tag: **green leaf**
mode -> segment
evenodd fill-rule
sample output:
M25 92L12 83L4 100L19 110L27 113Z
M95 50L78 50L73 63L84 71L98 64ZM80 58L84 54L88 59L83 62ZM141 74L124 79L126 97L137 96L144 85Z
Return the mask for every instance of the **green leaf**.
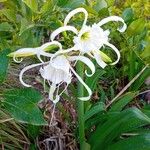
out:
M0 83L2 83L5 79L7 74L8 62L9 60L7 56L10 51L9 49L6 49L0 52Z
M133 90L135 90L135 91L139 89L143 84L145 81L150 75L150 68L147 68L142 74L139 79L134 82L132 86Z
M146 47L143 52L142 51L141 57L144 61L146 64L150 64L150 44L147 46Z
M12 9L2 9L0 12L1 13L9 19L9 21L16 22L16 12Z
M126 31L129 36L134 36L141 33L144 29L145 25L145 19L141 18L139 19L138 19L132 22L127 29L127 31Z
M22 34L28 30L33 28L33 27L36 25L32 23L32 24L28 22L24 17L21 21L21 26L19 35L21 36Z
M8 0L0 0L0 2L4 2Z
M88 143L84 141L81 149L86 150L90 150L91 149L89 144Z
M118 98L116 103L112 105L111 109L109 110L112 111L120 111L131 101L132 101L135 96L136 96L137 92L129 92L127 93L122 96Z
M107 4L105 0L96 0L96 5L95 3L94 8L97 12L104 8L107 8Z
M84 117L85 121L98 113L105 110L105 106L104 103L100 102L96 104L96 105L86 112L85 113Z
M9 23L5 22L3 23L1 23L0 26L0 31L4 31L11 32L13 31L13 28Z
M126 8L123 12L122 16L125 21L125 22L129 22L133 20L134 14L132 8Z
M112 145L107 148L106 150L149 150L150 148L150 132L147 133L131 137L128 138L115 143L115 144Z
M4 93L4 99L5 97L4 106L5 108L15 120L24 123L26 123L34 125L47 125L47 123L44 119L42 113L38 107L37 103L41 100L42 100L42 98L41 94L37 91L33 89L29 88L25 88L23 89L16 89L10 90Z
M23 0L24 3L34 12L38 12L38 0Z
M58 0L58 4L57 5L61 7L70 9L74 9L81 6L81 5L85 4L85 0L64 0L66 1L62 0Z
M111 144L112 144L114 139L119 138L122 133L129 132L134 130L142 126L144 126L150 124L150 118L143 113L139 110L136 108L129 108L131 109L127 109L117 115L115 115L108 120L104 123L101 125L100 123L95 131L94 131L89 140L89 142L92 148L92 150L98 150L99 148L104 149Z

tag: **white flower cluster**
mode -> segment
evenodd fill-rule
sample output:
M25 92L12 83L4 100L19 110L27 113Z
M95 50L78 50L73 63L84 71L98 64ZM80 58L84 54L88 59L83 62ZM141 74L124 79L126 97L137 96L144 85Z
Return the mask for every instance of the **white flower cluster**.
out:
M81 61L91 70L91 74L88 74L86 70L85 73L88 76L92 76L95 72L95 66L89 58L94 58L99 65L99 66L103 68L107 65L104 59L105 58L109 59L109 57L103 53L100 49L105 45L111 48L117 55L117 60L110 65L115 65L119 61L120 57L120 53L116 47L113 44L109 43L109 34L110 34L109 30L104 30L101 26L111 21L122 22L123 26L117 30L120 32L124 32L126 29L126 25L123 19L117 16L112 16L102 19L99 23L95 23L91 26L87 25L88 13L84 8L77 8L69 13L66 17L64 21L64 26L60 27L53 32L50 37L51 41L42 45L42 46L34 48L23 48L16 51L10 54L10 56L13 56L15 62L21 62L16 59L18 57L25 57L31 55L37 55L37 57L40 61L40 63L30 65L22 69L19 76L20 81L23 85L27 87L31 87L32 86L25 83L22 78L25 72L30 69L35 67L40 66L39 72L40 72L42 78L46 81L49 86L49 98L55 105L59 101L60 97L67 88L71 81L74 75L81 83L86 89L88 93L88 97L79 97L79 99L84 101L89 100L92 94L91 90L73 68L77 61ZM65 31L72 31L75 35L72 40L74 44L74 46L70 48L66 49L62 49L62 44L56 40L56 36ZM80 30L76 29L75 27L68 24L71 18L78 13L84 13L84 20L82 26ZM54 54L47 52L46 48L53 45L58 46L59 50ZM41 55L47 57L49 61L42 61ZM66 87L60 92L59 88L62 84ZM74 52L76 53L69 53Z

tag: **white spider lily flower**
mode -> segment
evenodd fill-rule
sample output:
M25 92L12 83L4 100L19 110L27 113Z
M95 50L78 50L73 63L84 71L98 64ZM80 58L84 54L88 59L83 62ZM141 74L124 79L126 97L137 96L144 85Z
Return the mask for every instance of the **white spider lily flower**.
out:
M22 78L25 72L28 70L38 66L41 66L39 71L43 79L47 81L50 87L49 94L49 99L55 103L55 104L59 101L60 97L67 88L70 83L71 83L72 75L74 74L81 83L86 89L88 93L88 96L86 97L80 97L79 99L84 101L89 100L92 94L92 92L91 90L82 79L71 66L70 63L70 62L79 60L80 61L87 65L90 69L91 70L91 74L88 74L86 70L85 72L87 76L92 76L95 72L95 67L93 63L87 57L83 56L69 56L59 55L55 57L48 62L44 62L37 64L33 64L24 68L20 73L19 77L20 81L23 85L27 87L31 87L31 85L26 84L23 80ZM64 90L60 92L59 89L62 84L66 84ZM46 52L45 51L44 56L46 56L46 53ZM47 57L49 57L49 53L47 53L48 54ZM41 54L42 56L42 53Z
M23 59L23 57L29 57L27 56L37 55L40 60L41 61L42 61L39 56L41 54L45 55L44 54L46 50L47 51L49 50L48 48L49 46L53 46L55 45L60 48L58 49L60 50L62 49L62 45L58 42L56 41L52 41L54 42L48 42L39 47L33 48L23 48L16 50L18 51L13 52L8 55L9 57L13 57L13 59L16 63L20 63ZM22 58L19 60L15 59L17 58ZM51 54L49 53L49 55L53 55Z
M86 53L93 58L95 58L98 64L103 68L107 65L103 58L102 53L99 52L100 50L103 46L107 46L111 48L115 52L117 56L117 60L114 62L109 65L114 65L119 61L120 57L120 53L119 51L113 44L109 43L109 37L108 37L110 33L109 30L103 30L101 26L111 21L120 22L124 23L122 27L117 29L119 32L123 32L125 31L127 27L124 21L121 17L116 16L112 16L102 19L100 22L96 23L95 23L91 26L86 25L87 21L88 13L84 8L77 8L69 13L66 17L64 21L64 26L57 29L52 33L51 38L52 42L56 37L56 36L62 32L66 31L66 29L72 31L75 35L73 40L74 44L74 46L69 50L79 50L82 54ZM81 27L80 31L76 32L75 29L72 30L68 29L72 27L69 24L69 26L67 25L70 20L73 16L77 14L78 13L83 13L85 16L82 27ZM57 53L62 53L61 51ZM66 51L62 52L65 53L65 52Z

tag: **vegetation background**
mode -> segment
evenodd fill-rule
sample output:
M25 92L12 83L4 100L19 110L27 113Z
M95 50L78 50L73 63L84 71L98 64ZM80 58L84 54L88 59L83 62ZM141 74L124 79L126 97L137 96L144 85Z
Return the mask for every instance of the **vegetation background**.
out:
M34 56L24 59L25 63L18 64L14 63L12 59L6 56L11 52L23 47L36 47L48 41L52 31L61 26L66 14L73 9L79 7L85 8L89 14L89 18L88 23L91 24L111 15L117 15L122 17L125 21L128 27L125 33L121 34L115 30L118 24L110 23L103 27L111 29L111 42L121 51L121 61L115 66L108 66L105 70L101 69L97 66L95 75L90 78L85 78L86 82L93 91L93 95L90 101L85 102L85 113L84 117L85 125L86 140L82 149L89 150L97 150L101 149L106 150L150 150L150 90L150 70L149 66L150 62L150 1L148 0L93 0L18 0L0 0L0 149L5 150L14 150L31 149L29 150L44 149L66 149L70 150L75 149L79 149L78 142L78 126L76 123L77 118L76 109L76 98L77 92L75 80L68 89L69 94L63 94L63 97L58 105L55 114L55 126L48 128L47 123L51 117L51 104L48 103L46 95L43 91L42 81L36 70L27 72L26 80L34 84L35 89L27 88L22 87L18 79L19 72L24 66L37 61ZM83 15L78 15L72 20L76 25L80 25ZM68 38L59 37L62 43L66 39L68 45L72 44L68 33ZM112 52L106 48L102 50L109 56L113 56ZM50 47L50 51L56 51L56 47Z

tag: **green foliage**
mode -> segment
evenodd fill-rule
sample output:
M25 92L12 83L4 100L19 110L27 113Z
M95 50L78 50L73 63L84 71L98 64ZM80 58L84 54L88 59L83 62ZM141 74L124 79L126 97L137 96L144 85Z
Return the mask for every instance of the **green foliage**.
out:
M8 49L6 49L1 52L0 53L0 85L5 79L7 74L8 62L9 61L7 56L10 52L10 50Z
M10 90L5 93L4 94L4 106L5 108L15 120L20 121L18 122L26 123L34 125L47 125L47 123L44 119L42 114L37 105L37 104L41 99L42 101L42 97L40 93L33 89L32 89L26 88L28 89L16 89Z
M131 101L132 101L137 94L137 92L129 92L120 97L116 100L117 102L111 107L110 111L120 111Z
M0 111L0 147L4 147L4 148L9 150L18 149L23 149L24 145L25 144L29 144L29 141L22 129L23 127L15 122L10 116L10 115L7 114L5 110L1 108Z
M116 142L121 140L120 136L124 133L129 133L127 134L134 132L134 130L143 127L141 126L149 125L150 123L150 118L143 113L139 110L135 108L129 108L131 109L127 109L121 112L115 112L112 116L111 114L107 117L105 118L106 120L99 124L98 124L96 129L91 135L89 139L89 143L91 144L92 150L96 150L100 148L105 149L114 144L114 141L116 144ZM139 134L137 130L135 134ZM101 117L100 115L100 119L101 121ZM130 143L132 144L134 143ZM135 145L131 145L133 146Z
M42 0L0 0L0 81L4 86L7 78L8 66L9 64L7 56L11 49L12 52L19 48L26 47L36 47L48 41L51 32L62 25L62 21L68 12L73 9L78 7L82 7L86 8L89 14L88 24L98 23L103 18L112 15L118 15L123 17L128 27L126 32L123 35L116 31L119 24L115 23L111 23L104 25L104 28L112 30L110 36L112 40L110 42L115 45L121 51L121 59L119 63L116 67L110 66L106 67L105 71L101 69L97 68L95 74L90 78L85 79L87 85L91 88L94 93L91 101L85 103L85 112L84 117L87 141L83 145L83 149L100 150L98 149L109 150L148 150L150 146L150 132L146 125L150 125L150 110L145 99L136 97L138 93L149 88L149 86L144 84L145 80L150 76L150 70L148 67L142 74L130 87L123 95L121 95L107 110L104 105L110 102L115 96L128 82L132 80L143 67L150 64L150 24L149 20L150 16L150 6L148 0L140 0L136 1L132 0L123 1L103 0L88 1L86 0L48 0L45 2ZM5 111L9 112L10 116L1 111L0 110L0 141L1 145L4 144L7 149L23 149L20 143L23 141L29 142L19 126L15 122L28 124L25 130L27 134L31 137L31 141L37 137L40 131L39 126L47 125L42 113L38 107L38 103L42 98L41 94L35 90L31 89L13 89L5 91L5 87L0 94L3 95L1 104ZM68 89L70 89L69 93L73 98L78 96L77 90L73 82ZM82 15L77 15L70 20L77 26L81 25L82 21ZM66 33L67 39L60 37L62 43L66 40L69 47L72 44L69 38L71 34ZM111 61L115 60L115 56L110 50L105 48L105 53L114 57ZM11 116L16 120L11 122L1 123L1 122ZM135 101L136 100L140 108L128 108L131 107L136 107ZM144 108L140 109L142 106L140 100L144 100ZM70 100L70 97L64 94L64 99ZM31 145L31 149L36 149L34 142ZM18 68L17 64L13 64L12 67ZM14 85L6 85L12 88ZM59 111L65 112L65 109ZM63 104L60 108L63 109ZM52 50L55 50L55 46ZM96 98L94 97L96 92ZM18 139L21 137L20 141Z
M140 150L149 150L150 144L149 140L150 138L150 133L148 133L150 132L138 135L132 136L124 140L119 140L121 141L117 142L114 144L110 146L108 146L107 150L116 150L114 149L119 150L125 150L129 149Z

